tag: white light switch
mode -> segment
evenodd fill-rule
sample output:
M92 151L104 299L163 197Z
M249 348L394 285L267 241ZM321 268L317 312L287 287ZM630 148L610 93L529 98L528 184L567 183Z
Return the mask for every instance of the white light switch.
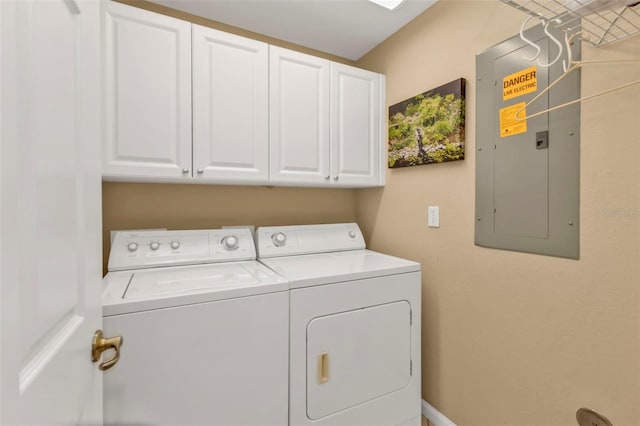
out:
M439 223L439 206L428 206L428 226L437 228L440 226Z

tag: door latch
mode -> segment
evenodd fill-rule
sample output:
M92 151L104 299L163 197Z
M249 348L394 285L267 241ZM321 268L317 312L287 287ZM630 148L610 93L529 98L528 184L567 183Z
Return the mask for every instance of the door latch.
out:
M542 131L536 133L536 149L544 149L548 148L549 144L549 136L548 131Z
M94 363L99 361L103 352L113 348L115 355L109 360L99 364L99 369L103 371L107 370L114 366L120 359L120 351L123 344L123 336L117 336L109 338L104 338L102 330L97 330L94 334L91 353L91 359Z

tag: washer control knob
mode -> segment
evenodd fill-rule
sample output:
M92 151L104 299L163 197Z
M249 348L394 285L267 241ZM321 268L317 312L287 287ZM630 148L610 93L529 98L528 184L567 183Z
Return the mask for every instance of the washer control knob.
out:
M180 246L180 242L178 241L171 241L170 246L172 249L177 250Z
M150 245L151 250L155 251L159 249L160 245L158 242L151 242Z
M272 235L271 239L276 247L280 247L285 245L286 241L286 236L283 232L279 232L277 233Z
M139 247L138 243L132 242L127 245L127 247L128 251L133 252L135 252L138 248Z
M354 231L349 231L349 233L348 234L351 239L354 239L356 236L356 232Z
M228 235L230 236L225 236L222 240L222 244L225 249L230 250L234 250L238 249L239 245L239 241L237 237L233 235Z

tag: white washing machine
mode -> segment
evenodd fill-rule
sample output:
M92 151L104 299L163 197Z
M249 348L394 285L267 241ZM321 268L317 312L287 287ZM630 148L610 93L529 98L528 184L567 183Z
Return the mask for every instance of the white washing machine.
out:
M256 260L255 245L250 231L246 229L220 230L120 232L113 239L109 262L109 272L104 279L103 310L105 336L122 335L124 341L119 362L104 374L104 424L203 425L285 425L288 421L288 283Z
M363 236L356 223L344 224L273 227L259 228L257 232L259 260L289 281L290 290L289 397L289 425L420 425L421 407L420 371L421 335L420 329L421 307L421 269L418 263L366 250Z

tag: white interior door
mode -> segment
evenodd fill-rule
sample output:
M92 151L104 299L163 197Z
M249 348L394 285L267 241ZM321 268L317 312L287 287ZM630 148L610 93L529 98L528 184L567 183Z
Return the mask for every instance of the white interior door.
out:
M100 89L99 2L94 0L4 1L0 3L0 60L1 94L0 115L1 163L0 302L1 328L0 351L0 424L69 424L101 422L101 373L89 358L93 333L101 327L100 274L100 131L99 98Z

